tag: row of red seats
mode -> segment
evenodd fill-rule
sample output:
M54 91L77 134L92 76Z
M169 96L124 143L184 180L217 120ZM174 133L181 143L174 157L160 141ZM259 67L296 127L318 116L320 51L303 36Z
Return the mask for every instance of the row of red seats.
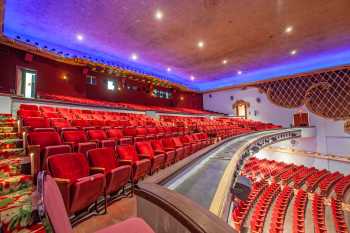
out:
M283 233L283 228L286 215L286 212L290 201L293 195L293 189L288 186L285 186L277 198L273 208L271 220L271 224L269 230L270 233Z
M254 204L257 198L264 189L266 188L267 184L266 182L257 182L252 185L252 188L247 200L241 201L239 201L232 212L232 220L234 224L234 228L238 231L240 231L243 223L245 220L249 211Z
M339 172L335 172L331 174L330 174L320 181L319 186L320 190L320 194L324 196L328 196L331 188L342 178L345 176Z
M293 177L293 180L294 188L299 189L304 183L308 177L309 177L318 171L315 167L307 168L309 167L303 167L303 170Z
M274 198L280 191L280 185L276 183L272 183L262 194L257 203L251 218L250 224L250 228L252 233L261 233L263 230L264 225L266 216L272 202Z
M350 187L350 175L349 175L340 179L336 184L334 190L336 194L336 199L340 201L342 201L344 200L344 196L347 191Z
M325 222L325 209L324 198L321 196L317 194L314 194L312 204L312 215L314 226L314 232L317 233L327 233L327 228Z
M36 146L39 148L42 168L45 168L45 162L48 156L58 153L66 153L72 151L79 152L85 154L88 150L100 147L114 147L117 145L121 145L138 143L144 141L150 141L155 150L173 150L176 152L175 157L177 161L200 149L213 143L214 141L209 138L205 133L197 133L188 135L184 135L180 137L163 137L163 139L159 139L158 137L150 137L150 135L144 137L138 136L132 137L123 135L120 129L111 128L104 130L100 129L82 130L65 130L61 132L61 136L58 132L52 131L40 131L28 132L27 141L30 146ZM166 159L169 164L171 159Z
M308 195L307 194L304 190L300 189L300 191L299 189L295 198L293 209L293 233L305 233L305 213L308 199Z
M40 94L41 98L44 99L64 101L65 102L79 104L90 105L104 107L119 108L123 108L132 110L145 111L155 111L173 113L177 113L200 114L213 114L213 112L202 110L189 108L179 107L165 107L145 105L127 103L123 102L114 102L98 100L95 100L84 98L75 97L59 95L45 94Z
M338 200L336 200L332 198L331 201L331 205L332 213L335 224L336 232L339 233L348 233L349 231L349 230L345 221L344 214L342 207L342 202Z
M293 165L289 167L289 169L284 172L285 173L279 175L278 179L283 183L281 184L288 184L292 178L293 176L297 174L300 168L300 167L293 164Z
M325 177L331 173L325 169L321 170L320 170L308 178L307 178L306 182L307 188L307 192L314 192L317 188L320 181Z

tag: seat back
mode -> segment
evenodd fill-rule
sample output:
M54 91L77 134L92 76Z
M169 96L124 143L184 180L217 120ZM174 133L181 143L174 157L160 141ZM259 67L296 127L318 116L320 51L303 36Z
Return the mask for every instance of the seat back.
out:
M169 147L172 148L176 147L175 142L174 144L173 138L167 138L163 139L163 144L165 147Z
M62 137L64 142L75 142L73 143L88 142L87 137L84 131L82 130L67 130L62 132Z
M48 166L50 173L53 177L57 178L68 179L72 182L74 182L78 179L89 176L89 172L90 170L88 162L85 156L81 153L66 153L64 154L57 154L49 157L47 161L48 161Z
M145 136L147 134L147 130L144 128L136 128L136 134L139 136Z
M105 168L105 172L108 172L113 169L117 167L118 167L118 163L117 156L113 148L110 148L106 147L104 148L100 148L89 150L87 153L88 158L89 162L92 167L100 167Z
M62 118L62 115L60 113L56 112L43 112L43 116L47 118Z
M66 128L71 127L71 124L68 122L70 121L68 121L63 118L56 118L58 119L54 118L56 119L50 119L50 123L51 127L60 128Z
M137 150L139 153L140 154L146 155L152 157L155 155L155 154L150 142L147 142L143 141L145 142L137 142L135 143Z
M183 145L183 144L180 139L179 137L175 137L173 138L172 138L174 143L176 147L182 147Z
M45 113L52 112L56 112L56 108L55 107L47 106L40 106L39 108L41 112L47 112Z
M25 110L21 109L19 110L18 110L17 114L20 118L31 117L41 117L41 112L33 110Z
M94 140L103 140L107 139L107 136L104 130L87 130L87 135L89 139Z
M121 159L126 160L130 160L134 162L139 160L139 159L137 155L135 147L131 145L121 145L117 147L117 152Z
M50 126L48 120L42 117L24 117L22 120L22 122L23 126L27 127L36 128L49 128Z
M118 129L114 129L116 128L112 129L109 129L107 130L107 134L109 138L117 138L119 139L123 137L123 133L122 130Z
M152 142L151 140L151 145L154 150L160 151L164 151L164 147L162 141L160 140L153 140Z
M32 132L28 133L27 140L28 138L28 144L31 145L39 145L41 150L45 148L46 146L50 146L61 145L62 143L61 139L58 133L57 132L49 131L47 132Z
M136 129L132 127L128 128L125 128L124 131L124 135L127 136L132 136L133 137L137 135Z
M41 205L44 205L40 209L46 212L48 218L55 233L73 233L72 227L70 223L64 203L62 196L58 187L56 183L53 178L49 175L45 175L45 172L40 172L38 176L38 183L37 188L43 202Z
M37 111L39 110L37 105L25 104L21 104L20 106L20 110L30 110Z

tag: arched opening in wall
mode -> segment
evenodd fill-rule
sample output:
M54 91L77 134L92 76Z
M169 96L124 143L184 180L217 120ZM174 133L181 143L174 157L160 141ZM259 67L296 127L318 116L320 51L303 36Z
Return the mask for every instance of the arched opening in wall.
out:
M246 119L248 118L248 110L250 106L249 102L242 100L237 100L233 105L233 110L236 116Z

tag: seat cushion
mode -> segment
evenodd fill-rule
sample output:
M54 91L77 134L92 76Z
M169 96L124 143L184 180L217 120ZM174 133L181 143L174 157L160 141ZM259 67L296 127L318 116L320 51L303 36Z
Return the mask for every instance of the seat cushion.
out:
M64 131L62 134L63 138L65 142L73 142L77 143L82 142L86 142L87 140L87 138L84 132L85 131L79 130L75 130L71 131Z
M52 156L48 158L49 169L53 177L59 178L68 179L72 182L74 182L80 178L84 177L89 176L89 165L84 155L80 153L67 153L63 154L60 154Z

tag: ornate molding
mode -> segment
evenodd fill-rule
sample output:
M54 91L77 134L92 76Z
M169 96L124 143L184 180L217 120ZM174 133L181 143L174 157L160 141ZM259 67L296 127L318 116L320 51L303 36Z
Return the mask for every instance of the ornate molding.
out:
M305 105L309 111L322 117L337 120L350 118L350 67L341 67L337 69L332 69L325 71L311 73L307 75L296 76L292 78L279 79L255 85L258 89L263 91L271 102L279 106L286 108L296 108Z

